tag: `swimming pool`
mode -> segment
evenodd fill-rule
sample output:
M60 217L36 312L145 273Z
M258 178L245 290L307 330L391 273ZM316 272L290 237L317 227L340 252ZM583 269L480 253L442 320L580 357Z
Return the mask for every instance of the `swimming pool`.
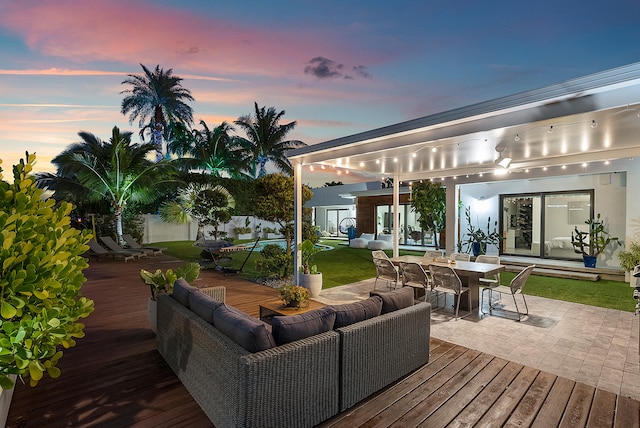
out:
M270 240L262 240L258 241L254 251L262 251L265 246L272 244L278 245L284 249L286 245L286 239L272 239ZM322 251L332 250L334 248L331 246L316 243L315 246L322 249ZM248 248L248 251L252 249L255 242L249 242L245 244Z

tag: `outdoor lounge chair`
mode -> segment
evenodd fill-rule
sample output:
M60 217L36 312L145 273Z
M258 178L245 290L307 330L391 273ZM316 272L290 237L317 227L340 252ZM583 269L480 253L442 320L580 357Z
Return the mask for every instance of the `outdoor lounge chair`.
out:
M121 254L127 254L132 255L139 258L143 257L147 257L146 253L142 251L130 249L125 249L121 247L110 237L104 237L104 236L99 239L112 251L117 252Z
M515 276L511 281L509 287L500 285L500 286L489 288L482 288L481 303L482 312L486 313L482 307L484 299L484 292L488 290L489 292L489 313L492 314L493 309L495 309L494 305L492 304L491 297L493 293L507 294L512 296L516 307L516 311L518 315L518 321L520 321L523 316L528 315L528 308L524 294L521 292L524 286L531 273L535 267L535 265L530 265ZM525 307L525 312L521 313L517 304L516 298L516 294L521 294Z
M161 255L166 248L154 247L142 246L129 234L123 234L123 238L128 246L132 249L142 251L148 254L157 255Z
M135 260L135 255L128 252L113 251L105 249L101 246L92 238L88 243L90 249L88 253L91 256L93 256L99 259L104 258L111 257L115 259L117 255L118 256L123 258L126 263L129 260Z

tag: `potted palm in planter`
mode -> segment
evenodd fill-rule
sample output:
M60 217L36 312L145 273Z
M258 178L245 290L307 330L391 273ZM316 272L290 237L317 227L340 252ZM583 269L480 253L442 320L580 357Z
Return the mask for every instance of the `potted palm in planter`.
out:
M468 227L465 236L466 252L471 251L475 257L481 254L486 254L487 246L490 245L494 245L499 248L503 238L501 234L497 230L497 221L495 221L493 231L491 231L491 221L490 216L487 220L487 224L486 231L479 227L474 226L471 221L470 207L465 207L465 215Z
M154 273L141 269L140 274L142 281L150 287L151 292L151 296L148 301L148 318L150 326L153 332L157 332L157 295L160 293L172 293L174 283L177 279L182 278L190 284L198 278L200 271L200 264L192 262L179 267L174 271L170 269L163 273L161 269L156 270Z
M609 236L609 232L605 229L604 222L601 218L601 214L599 212L596 217L586 220L585 223L588 227L588 231L579 231L577 225L571 235L571 241L575 253L583 255L584 267L595 268L598 256L605 251L606 247L613 242L620 244L619 238Z
M299 246L301 253L301 259L302 263L300 275L300 285L308 289L312 298L319 296L322 286L322 273L318 272L317 265L313 263L313 256L322 250L314 245L316 244L309 240L304 240Z

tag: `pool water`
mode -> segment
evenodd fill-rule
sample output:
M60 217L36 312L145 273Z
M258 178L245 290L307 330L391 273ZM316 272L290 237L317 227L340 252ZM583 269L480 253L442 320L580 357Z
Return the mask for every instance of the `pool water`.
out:
M272 244L278 245L284 249L286 245L286 239L273 239L271 240L262 240L258 241L254 251L262 251L266 245L274 245ZM320 248L324 251L331 250L334 248L333 247L326 245L316 243L315 246L316 248ZM256 242L249 242L245 244L250 250Z

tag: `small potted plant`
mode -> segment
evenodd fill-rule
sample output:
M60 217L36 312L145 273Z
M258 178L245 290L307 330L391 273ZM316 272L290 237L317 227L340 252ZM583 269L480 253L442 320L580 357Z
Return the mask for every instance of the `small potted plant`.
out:
M177 279L182 278L190 284L198 278L200 271L200 264L191 262L179 267L174 271L170 268L163 273L160 268L153 273L143 269L140 270L140 276L143 282L150 286L151 296L148 302L148 319L152 330L156 333L157 319L157 303L156 298L159 293L172 293L174 283Z
M628 276L631 286L636 284L635 278L628 274L634 271L635 266L640 265L640 243L636 242L630 242L628 250L623 250L618 253L618 257L620 261L620 266L624 269Z
M322 273L318 272L317 265L313 261L314 255L321 251L321 248L316 247L314 243L308 239L298 245L301 252L301 260L300 285L308 289L312 298L319 296L322 286Z
M279 288L280 296L284 304L284 305L292 307L299 308L307 306L310 295L309 290L301 286L291 285L285 285Z
M264 238L267 239L274 239L279 237L278 231L276 228L268 227L264 227L263 230Z
M491 220L488 216L486 231L472 224L471 220L470 207L465 207L465 215L468 227L465 237L466 250L467 252L471 251L475 257L481 254L486 254L487 245L494 245L499 248L503 238L501 234L497 230L497 221L494 222L493 232L491 229Z
M600 213L598 213L596 217L586 220L585 223L588 227L588 231L579 231L577 225L571 235L571 242L574 248L574 252L583 255L584 267L596 268L597 258L611 243L615 242L621 244L617 237L611 237L606 229Z

